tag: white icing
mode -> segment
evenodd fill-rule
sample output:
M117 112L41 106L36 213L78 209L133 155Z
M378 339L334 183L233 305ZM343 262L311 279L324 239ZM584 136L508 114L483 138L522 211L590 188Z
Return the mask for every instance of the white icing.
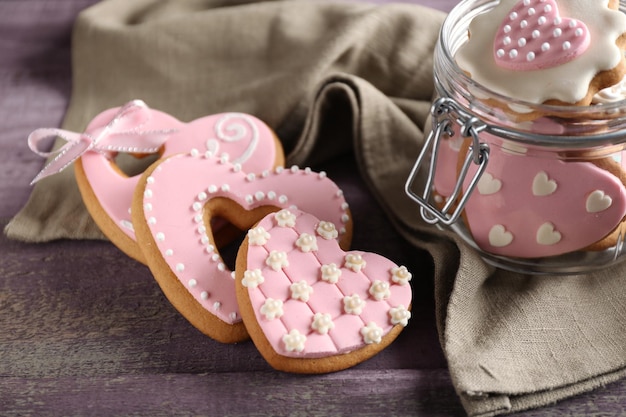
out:
M470 74L473 80L499 94L534 103L542 103L551 98L571 103L578 102L586 96L590 82L598 72L616 67L622 58L622 53L615 43L617 38L626 32L626 16L619 11L608 9L608 0L561 0L559 6L561 15L584 22L589 30L592 41L585 53L570 61L561 65L547 69L528 71L512 71L497 66L494 61L492 46L496 33L501 23L518 0L502 0L499 4L489 11L475 17L469 27L470 36L468 42L460 48L455 57L459 67Z
M310 296L313 292L313 287L308 284L305 280L301 280L301 281L291 284L290 287L291 298L297 300L301 301L306 302L310 299Z
M315 236L307 233L302 233L297 239L295 243L298 248L303 252L308 253L306 252L316 251L318 250L317 241Z
M332 222L320 221L316 229L316 233L323 238L329 240L338 238L338 232L335 226Z
M249 288L256 288L263 283L265 279L260 269L255 269L253 270L247 270L244 272L244 276L242 280L242 286Z
M281 251L272 250L268 256L265 263L275 271L279 271L280 269L285 267L289 265L286 253Z
M360 331L363 338L364 343L369 344L377 344L382 341L383 329L377 325L373 322L369 322L366 327L362 327Z
M412 275L405 266L398 266L391 269L391 278L393 283L401 285L407 285L412 278Z
M266 320L272 320L280 317L284 314L283 307L283 302L280 300L276 300L271 298L267 298L262 306L261 305L260 311L264 316Z
M283 209L275 213L274 217L278 226L283 227L295 227L296 216L292 212L287 209ZM279 200L280 202L280 197Z
M560 232L556 231L554 226L551 222L546 222L541 225L537 231L536 236L536 240L538 244L545 245L547 246L556 244L561 241L562 236Z
M611 207L612 203L612 198L604 193L602 190L596 190L590 193L586 201L586 211L589 213L595 213L603 211Z
M293 329L288 333L283 336L282 340L285 345L285 349L289 352L302 352L304 349L306 340L306 336L300 333L297 329Z
M556 191L558 187L557 183L549 178L546 172L542 171L538 172L533 180L532 187L532 192L534 196L547 196L552 194Z
M349 253L345 255L345 260L344 267L351 269L355 272L359 272L366 267L366 262L360 254L354 253Z
M363 299L360 298L358 294L354 294L350 296L344 296L343 300L344 308L344 312L348 314L352 314L357 315L361 314L366 303Z
M261 246L266 244L271 237L269 233L261 226L257 226L257 227L250 229L247 234L248 236L248 241L250 245L257 246Z
M592 103L597 104L608 104L617 102L626 99L626 76L620 82L614 85L604 89L595 94L593 98Z
M316 331L320 334L324 335L328 333L329 330L334 329L335 325L330 314L326 313L315 313L311 327L315 331Z
M375 280L372 284L369 289L369 293L372 297L378 301L384 300L389 298L391 294L390 289L390 284L386 281Z
M506 230L506 229L503 225L497 224L492 227L488 235L489 242L491 246L498 247L505 247L512 243L514 237L512 233Z
M390 322L394 325L400 324L404 327L406 327L411 316L410 311L403 305L399 305L396 307L394 307L389 310Z
M497 193L501 189L502 185L501 180L494 178L492 174L485 172L481 177L477 185L479 193L482 195L489 195Z
M326 282L333 284L337 283L341 275L341 270L336 264L332 263L330 264L322 265L320 269L321 269L321 279Z

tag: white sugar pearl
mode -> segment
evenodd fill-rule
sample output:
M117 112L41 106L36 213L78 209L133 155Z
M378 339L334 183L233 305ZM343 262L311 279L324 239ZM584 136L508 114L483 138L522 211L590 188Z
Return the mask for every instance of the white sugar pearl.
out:
M209 297L208 293L206 291L202 291L200 295L203 300L207 300Z
M539 30L534 30L532 33L532 35L533 39L537 39L541 34Z
M547 22L547 18L544 16L540 16L542 17L539 17L538 21L538 25L542 25L546 23Z
M518 18L518 14L515 12L511 12L509 16L510 20L514 20Z
M181 272L184 271L185 267L184 264L180 263L177 263L175 267L177 272Z
M525 38L520 38L518 41L518 45L519 47L523 47L525 46L527 42Z
M535 14L536 12L537 11L533 8L529 8L528 11L528 15L531 16Z
M535 53L533 52L529 52L527 55L527 61L531 62L532 61L535 59Z
M541 50L544 52L548 52L546 51L550 50L550 44L548 42L544 42L541 46Z
M502 58L505 54L505 51L502 49L498 49L496 53L498 57Z
M566 41L563 44L563 50L565 51L570 49L571 47L571 46L570 42Z
M505 45L509 45L511 42L511 38L507 36L508 37L503 38L503 44Z
M515 59L518 55L518 51L516 49L512 49L509 53L509 57L512 59Z
M520 23L520 27L522 28L526 28L528 26L528 22L526 20L522 20Z
M160 232L156 234L156 239L159 241L164 241L165 239L165 237L164 233Z
M577 30L576 28L575 35L577 37L579 37L583 35L583 30L582 28L578 28Z
M550 6L549 4L544 7L544 12L546 13L550 13L552 10L551 4Z
M562 34L562 30L559 28L555 28L553 32L553 36L556 38L561 36Z
M504 33L509 33L511 30L511 26L509 25L505 25L503 28Z

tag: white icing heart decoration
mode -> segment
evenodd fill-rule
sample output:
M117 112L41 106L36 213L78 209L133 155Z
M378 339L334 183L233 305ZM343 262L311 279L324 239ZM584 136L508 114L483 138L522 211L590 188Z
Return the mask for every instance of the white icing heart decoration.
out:
M594 190L588 197L586 201L586 211L589 213L595 213L603 211L611 207L612 203L612 198L604 193L602 190Z
M536 239L538 244L544 245L548 246L556 244L561 241L562 235L557 231L556 231L554 226L551 222L546 222L540 226L537 232Z
M515 71L526 71L550 68L569 62L585 52L590 43L590 35L587 26L581 21L560 16L559 10L555 0L520 0L515 5L500 26L496 34L493 47L495 60L498 66Z
M505 247L509 245L513 240L513 234L506 230L506 228L502 225L498 224L493 226L490 230L488 237L490 244L495 247Z
M501 189L502 183L499 179L494 178L492 174L488 173L484 173L481 177L477 185L479 193L483 195L489 195L497 193Z
M537 173L533 180L532 189L533 195L538 196L545 196L549 195L553 193L557 190L557 183L549 178L546 172L542 171Z
M329 239L319 232L320 219L298 210L290 210L296 217L296 223L281 226L273 213L269 214L258 223L270 236L263 245L242 244L236 264L245 266L245 272L237 267L237 295L243 319L255 344L270 364L276 368L298 372L330 372L345 368L368 358L390 343L408 322L412 297L409 272L383 256L372 253L341 250L336 239ZM269 254L276 251L285 251L288 261L286 265L276 270L267 266L265 261ZM296 244L300 236L312 236L317 242L317 246L307 252ZM260 271L263 277L257 285L249 285L245 277L247 271ZM338 356L343 360L319 361L314 368L301 359L322 359ZM330 264L334 270L340 270L333 280L324 279ZM360 352L352 359L351 353ZM356 259L359 267L354 268Z

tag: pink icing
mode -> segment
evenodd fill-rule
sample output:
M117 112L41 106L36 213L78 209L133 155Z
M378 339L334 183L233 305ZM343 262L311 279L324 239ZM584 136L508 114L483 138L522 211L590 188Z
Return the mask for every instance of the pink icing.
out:
M256 319L274 350L282 356L311 358L330 356L349 352L371 343L381 343L367 338L362 329L369 326L381 329L380 337L386 334L395 326L392 322L392 309L398 309L396 314L405 318L404 326L410 315L411 289L407 279L394 281L394 268L399 268L393 262L377 254L352 251L344 253L335 240L324 239L316 230L319 220L313 215L293 210L298 220L293 227L279 227L271 213L258 223L271 235L264 245L249 245L247 256L247 271L260 269L264 278L263 282L257 286L242 284L247 287L251 305L256 315ZM277 271L266 266L265 261L272 250L285 251L290 265ZM316 236L318 250L302 252L294 242L304 233ZM307 301L292 298L290 286L303 280L312 290ZM322 279L321 266L333 263L339 267L342 273L335 284ZM345 296L354 296L366 302L359 314L347 314L344 307ZM279 317L266 317L263 307L268 299L282 301L282 311ZM348 254L358 255L364 262L364 267L358 272L346 266L346 258ZM299 349L290 349L284 338L293 332L306 338ZM325 334L323 325L313 327L316 313L328 315L332 324ZM377 300L370 290L377 281L381 281L380 287L388 289L388 293L381 292L381 299Z
M620 223L626 213L626 192L620 180L609 172L590 162L568 161L559 160L553 155L547 157L527 148L521 147L512 151L502 147L502 140L483 132L481 140L492 145L487 169L465 207L465 215L474 240L483 250L498 255L530 258L557 255L582 249L604 238ZM452 182L456 180L456 161L450 156L459 151L448 146L449 140L443 142L441 151L446 157L439 160L435 184L439 193L446 195ZM470 169L464 185L466 190L469 180L476 170L475 166Z
M340 189L325 174L295 167L288 169L279 168L256 175L243 173L238 167L221 159L194 152L190 154L179 154L164 160L158 165L147 179L143 199L144 216L157 249L177 278L207 313L214 315L226 323L233 324L241 321L235 294L233 274L225 264L213 244L202 215L204 206L214 197L226 197L247 210L269 205L281 208L296 206L315 214L335 224L341 238L350 220L347 204Z
M277 152L273 133L263 122L252 116L239 113L228 113L212 115L198 119L186 124L165 113L150 109L150 120L141 127L146 130L177 129L176 133L172 134L165 143L161 152L162 158L196 149L203 154L208 151L218 155L227 154L232 162L241 164L242 170L249 172L261 172L274 166ZM130 177L120 174L113 162L114 154L104 154L97 152L87 152L81 159L86 177L103 209L126 235L134 241L135 237L130 214L130 207L134 190L139 180L140 175ZM106 125L119 109L108 109L94 118L87 128L86 133L94 132Z
M558 7L555 0L520 0L511 10L499 27L494 40L494 56L497 64L504 68L516 71L525 71L550 68L572 60L583 53L588 48L590 41L589 31L584 23L576 19L562 18L559 14Z

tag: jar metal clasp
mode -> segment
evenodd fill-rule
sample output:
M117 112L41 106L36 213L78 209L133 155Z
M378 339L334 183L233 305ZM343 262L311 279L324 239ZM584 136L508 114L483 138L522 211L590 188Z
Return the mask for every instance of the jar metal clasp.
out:
M457 221L470 196L478 183L487 166L490 151L488 143L480 143L479 133L487 128L486 124L478 118L462 109L454 99L442 97L434 101L431 110L433 127L413 167L405 185L405 192L410 198L421 206L420 211L422 218L428 223L432 224L441 223L445 225L450 225ZM441 140L444 135L451 137L455 134L454 128L459 128L459 135L464 139L471 138L471 143L466 154L453 191L441 209L435 206L430 202L437 166L437 158ZM430 153L428 170L424 190L421 196L413 192L413 184L422 166L426 161ZM477 165L478 169L472 177L465 192L461 195L466 177L472 164Z

